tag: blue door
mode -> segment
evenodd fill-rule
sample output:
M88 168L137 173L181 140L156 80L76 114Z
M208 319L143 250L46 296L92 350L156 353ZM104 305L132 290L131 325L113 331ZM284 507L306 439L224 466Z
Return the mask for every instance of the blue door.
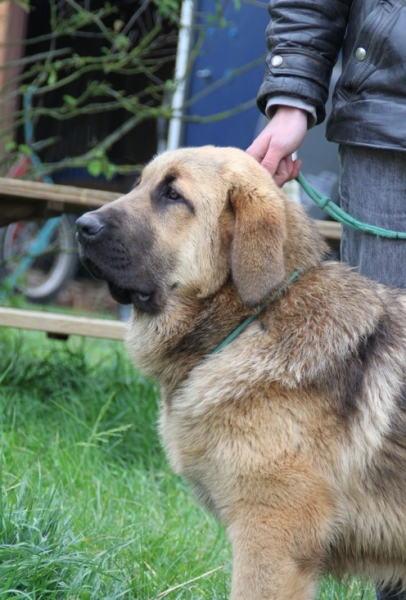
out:
M206 26L207 35L201 50L193 66L186 102L186 115L190 117L200 117L204 119L213 115L235 111L233 115L220 120L200 123L186 122L182 144L186 146L197 146L208 144L223 146L235 146L244 149L250 144L254 137L260 113L256 106L255 98L264 74L264 63L266 47L265 38L265 30L268 20L267 3L247 4L242 3L238 10L230 0L225 10L225 18L228 24L223 28ZM198 24L205 24L208 15L214 13L214 2L209 0L200 0L197 4L197 12L200 16Z

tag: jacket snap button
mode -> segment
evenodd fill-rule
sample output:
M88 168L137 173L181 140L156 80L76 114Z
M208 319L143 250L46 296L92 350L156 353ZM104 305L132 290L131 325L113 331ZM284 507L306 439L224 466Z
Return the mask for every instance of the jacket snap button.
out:
M283 61L283 57L279 55L274 55L271 59L271 65L274 67L278 67L282 65Z
M366 52L365 48L361 47L360 47L356 49L355 54L356 57L358 61L364 61L364 60L366 56Z

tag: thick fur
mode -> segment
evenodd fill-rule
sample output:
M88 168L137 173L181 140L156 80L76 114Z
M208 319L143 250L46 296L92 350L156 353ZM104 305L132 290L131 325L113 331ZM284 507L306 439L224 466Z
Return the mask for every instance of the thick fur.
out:
M395 582L406 575L406 293L386 288L356 274L342 263L324 261L326 245L300 207L282 194L265 170L243 152L235 149L206 147L163 153L146 166L138 185L126 196L78 220L78 237L83 261L93 273L108 280L113 296L134 306L127 337L128 348L136 364L159 382L162 398L160 434L173 469L189 481L200 500L226 525L233 549L232 600L285 600L314 598L320 576L328 571L341 578L345 573L371 576L377 581ZM267 302L267 308L233 341L216 354L209 353L246 317L260 309ZM298 279L289 285L288 278L295 269L301 271Z

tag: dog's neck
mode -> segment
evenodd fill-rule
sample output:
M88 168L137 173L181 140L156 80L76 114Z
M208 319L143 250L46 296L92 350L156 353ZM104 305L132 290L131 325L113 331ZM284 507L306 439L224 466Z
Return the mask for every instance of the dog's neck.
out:
M204 299L191 297L160 315L152 319L146 315L134 315L132 340L127 340L128 349L134 360L144 373L155 378L166 396L170 395L199 363L207 357L226 336L255 310L244 306L232 281L228 280L216 294Z
M321 263L325 256L329 254L330 250L328 245L317 228L313 220L304 215L304 208L290 199L286 199L285 207L286 223L286 228L289 234L285 242L284 252L285 258L285 271L289 274L298 268L303 274Z
M167 318L163 316L156 319L153 333L147 338L145 332L139 335L139 339L150 339L148 343L143 343L133 353L133 358L146 374L154 377L159 384L162 398L169 404L171 396L198 364L210 358L213 353L217 351L230 333L237 330L240 325L247 320L260 318L265 309L277 302L300 273L294 274L267 299L263 305L253 308L248 308L243 304L231 279L212 297L188 302L176 307L177 315L172 314ZM132 344L129 344L130 354Z
M301 274L299 270L295 270L290 276L287 284L279 287L256 311L246 318L234 329L231 332L223 341L210 352L210 356L216 354L228 345L232 343L253 321L260 317L263 312L274 302L285 293L289 285L295 281Z

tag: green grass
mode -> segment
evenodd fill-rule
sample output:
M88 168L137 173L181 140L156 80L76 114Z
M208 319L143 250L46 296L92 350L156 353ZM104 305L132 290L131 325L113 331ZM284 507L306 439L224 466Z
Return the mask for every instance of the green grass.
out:
M200 599L220 600L228 598L231 566L230 551L223 528L199 507L185 484L169 470L156 433L157 391L153 383L142 377L130 364L121 344L72 338L65 342L50 340L43 334L18 332L2 329L0 335L0 599L67 599L72 600L135 599ZM329 579L322 585L319 600L373 600L372 586L366 590L356 581L341 587Z

